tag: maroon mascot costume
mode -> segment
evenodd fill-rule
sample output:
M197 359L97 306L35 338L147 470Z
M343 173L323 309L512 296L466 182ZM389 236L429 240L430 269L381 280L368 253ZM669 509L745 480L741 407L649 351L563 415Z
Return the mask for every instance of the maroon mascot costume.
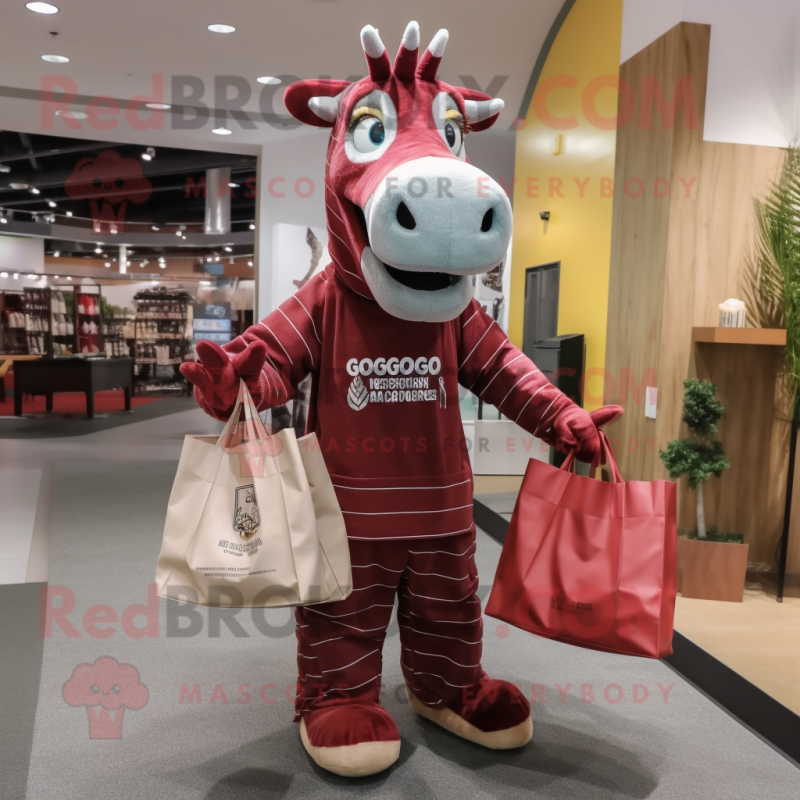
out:
M527 744L533 732L528 701L511 683L490 678L481 668L482 628L472 511L472 478L458 403L459 383L545 442L576 447L581 459L590 461L599 449L597 429L588 414L555 388L473 299L474 277L502 265L511 239L511 204L498 183L466 161L464 135L491 127L504 104L479 92L451 86L435 78L449 35L440 30L420 58L418 25L411 22L393 64L376 30L368 25L360 34L370 74L358 82L315 80L293 83L285 93L286 107L302 123L331 128L325 188L331 264L263 320L223 348L201 341L196 348L202 363L182 366L204 411L224 421L235 405L239 378L245 380L260 410L284 403L309 373L313 378L308 430L315 430L347 525L355 587L347 600L297 609L298 687L295 716L305 748L318 765L341 775L364 776L388 768L399 756L400 736L394 721L380 704L382 648L396 596L406 690L413 710L452 732L490 748L514 748Z

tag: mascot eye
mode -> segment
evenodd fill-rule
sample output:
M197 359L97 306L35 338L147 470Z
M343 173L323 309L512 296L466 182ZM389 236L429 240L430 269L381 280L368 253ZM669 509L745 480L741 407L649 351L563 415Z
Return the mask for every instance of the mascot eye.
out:
M100 689L101 688L97 685L92 685L90 688L91 693L95 694L99 693Z
M112 687L112 692L116 694L118 694L122 691L120 685L116 684Z
M358 151L362 153L370 153L376 150L383 144L385 137L385 132L383 122L376 117L368 116L364 116L358 122L353 130L353 144Z
M449 148L454 154L458 154L461 148L462 136L460 128L455 122L447 121L444 126L443 133L444 138Z

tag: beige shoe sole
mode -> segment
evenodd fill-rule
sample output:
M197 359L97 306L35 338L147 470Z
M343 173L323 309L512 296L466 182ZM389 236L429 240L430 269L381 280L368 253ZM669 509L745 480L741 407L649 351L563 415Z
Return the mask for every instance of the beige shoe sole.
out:
M424 705L406 686L406 693L412 709L418 714L460 737L490 749L512 749L524 746L531 740L533 731L532 721L530 716L524 721L511 728L489 732L481 731L448 708L433 709Z
M390 741L366 742L348 746L330 747L317 747L311 744L306 731L305 720L300 721L300 737L305 749L318 766L335 774L346 777L364 777L384 771L397 761L400 751L400 740Z

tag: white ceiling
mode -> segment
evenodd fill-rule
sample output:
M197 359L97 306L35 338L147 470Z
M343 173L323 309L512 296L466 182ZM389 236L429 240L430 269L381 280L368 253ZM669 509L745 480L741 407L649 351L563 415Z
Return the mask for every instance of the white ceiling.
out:
M135 143L146 143L255 153L262 144L299 134L298 130L279 129L260 119L255 131L243 131L234 120L227 125L235 132L225 138L212 134L213 118L198 130L171 130L170 115L165 115L165 130L136 130L123 119L113 130L98 131L87 126L84 132L72 131L58 118L52 130L43 129L37 93L44 75L65 75L74 81L81 96L107 95L125 101L136 95L152 96L152 74L166 75L166 102L170 102L172 76L187 75L199 77L206 89L202 101L213 107L214 75L238 75L248 80L254 95L245 108L257 113L261 85L254 80L263 74L342 78L365 73L364 57L359 44L359 30L367 23L377 26L392 57L406 23L413 18L420 22L423 44L427 43L439 27L447 27L452 35L441 69L442 78L458 85L463 75L471 75L484 90L498 74L508 76L499 94L507 104L500 124L507 128L516 115L541 46L564 0L406 0L396 3L355 0L226 0L52 0L62 11L49 17L27 11L23 0L4 0L0 39L0 128ZM215 21L237 26L233 34L212 34L205 27ZM45 52L69 56L70 64L54 65L40 60ZM282 103L278 100L274 111L283 113Z

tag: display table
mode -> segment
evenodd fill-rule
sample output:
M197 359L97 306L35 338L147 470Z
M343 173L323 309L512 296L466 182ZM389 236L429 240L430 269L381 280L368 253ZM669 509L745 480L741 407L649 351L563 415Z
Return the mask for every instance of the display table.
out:
M53 408L53 394L63 392L83 392L86 396L87 416L90 420L94 415L94 392L103 390L124 389L124 409L130 411L133 382L133 358L93 359L76 357L45 360L14 362L14 412L16 416L22 416L22 401L25 394L44 394L46 398L46 409L49 413Z

